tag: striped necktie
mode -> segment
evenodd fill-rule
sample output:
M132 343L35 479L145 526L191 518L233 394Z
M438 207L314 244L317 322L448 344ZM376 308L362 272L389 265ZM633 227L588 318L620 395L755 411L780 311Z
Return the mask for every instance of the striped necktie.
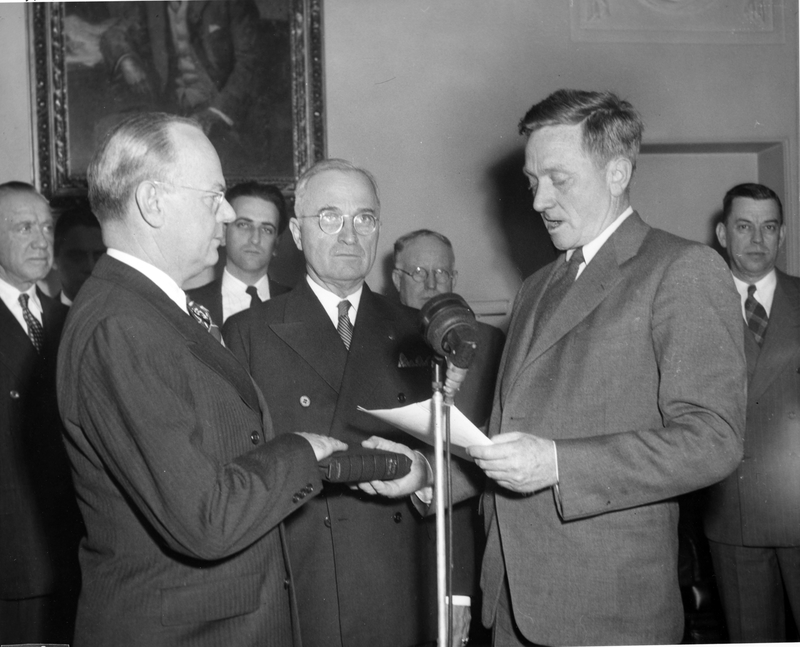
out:
M37 352L42 353L44 346L44 332L42 324L36 318L30 310L28 306L29 295L25 293L19 294L19 302L22 308L23 317L28 327L28 334Z
M749 329L751 330L759 346L763 345L768 323L768 317L765 309L761 303L755 298L756 286L752 284L748 286L748 296L745 302L746 321Z
M353 331L353 327L349 317L349 308L352 306L348 300L339 301L338 308L338 323L337 330L346 348L349 350L352 339Z

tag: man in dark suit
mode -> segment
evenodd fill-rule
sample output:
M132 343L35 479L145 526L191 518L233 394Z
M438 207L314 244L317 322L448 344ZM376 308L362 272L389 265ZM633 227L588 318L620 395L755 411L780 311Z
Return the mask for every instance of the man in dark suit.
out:
M47 276L53 261L53 217L47 201L30 185L18 181L0 184L0 395L0 561L0 643L71 642L79 582L77 547L82 529L61 436L62 430L57 408L55 379L58 342L68 309L44 294L35 284Z
M747 421L743 461L731 476L709 489L705 525L730 639L735 642L775 642L787 640L784 595L788 598L796 626L800 621L800 419L796 416L800 408L800 280L775 269L776 257L786 235L781 202L773 190L759 184L741 184L730 189L723 200L723 219L716 227L717 238L729 257L731 273L740 296L748 374Z
M287 226L288 216L283 196L277 187L256 182L238 184L227 192L226 199L234 209L236 217L232 224L225 224L225 235L226 265L221 276L204 286L188 291L190 298L206 307L215 321L221 324L231 316L251 306L283 293L290 289L268 278L269 264L276 251L278 239Z
M330 438L304 433L275 435L266 405L247 372L213 335L218 330L204 308L188 301L179 285L216 261L223 224L234 220L234 212L224 198L224 178L216 151L195 122L162 113L142 113L123 122L112 131L96 153L88 170L89 196L109 247L71 308L59 354L58 395L79 502L88 532L79 552L84 584L78 607L75 645L298 645L296 619L292 617L293 586L285 554L281 522L322 490L317 460L347 446Z
M458 275L452 243L446 236L428 229L420 229L404 235L394 243L394 266L392 278L401 303L420 310L434 296L455 291ZM476 321L477 350L464 380L455 396L455 405L477 426L485 425L490 414L498 368L505 338L504 334L496 327ZM476 549L482 553L483 537L476 537L477 532L483 535L477 515L477 500L473 498L455 505L453 512L453 592L475 597L478 592L476 561ZM454 606L454 626L469 629L471 610L467 605L464 614L458 615L459 606ZM483 631L476 622L475 633Z
M65 306L70 306L74 300L79 289L91 274L94 266L105 251L100 225L90 208L87 201L82 201L58 216L55 227L54 252L54 269L58 276L61 288L58 298Z
M418 331L417 313L370 291L364 281L375 260L380 222L377 188L371 174L342 160L323 160L306 171L297 181L295 213L289 224L295 242L306 258L307 276L292 291L232 317L225 325L226 344L249 368L257 384L262 387L279 430L305 424L323 428L332 436L356 446L375 435L367 444L402 451L413 459L411 475L375 486L388 497L373 496L341 486L329 486L287 524L290 559L297 584L301 630L304 647L408 647L436 639L434 529L430 520L421 520L408 497L392 498L427 482L427 464L420 454L391 441L410 444L410 437L357 410L389 408L430 398L429 352Z
M741 458L744 417L745 366L735 289L722 259L709 248L648 227L630 207L628 191L641 139L642 122L631 105L608 92L560 90L532 107L519 124L527 138L525 172L530 181L534 205L557 248L567 252L525 281L516 299L488 430L494 444L468 448L492 483L483 502L488 532L482 575L484 625L494 624L494 645L667 643L680 641L684 622L678 579L677 495L714 483L732 471Z

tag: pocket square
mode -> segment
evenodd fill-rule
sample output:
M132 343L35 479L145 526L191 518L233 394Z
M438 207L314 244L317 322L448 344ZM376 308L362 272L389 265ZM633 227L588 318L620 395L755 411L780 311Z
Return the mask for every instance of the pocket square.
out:
M407 357L402 351L399 355L398 368L415 368L427 366L429 361L429 357L423 355L419 356Z

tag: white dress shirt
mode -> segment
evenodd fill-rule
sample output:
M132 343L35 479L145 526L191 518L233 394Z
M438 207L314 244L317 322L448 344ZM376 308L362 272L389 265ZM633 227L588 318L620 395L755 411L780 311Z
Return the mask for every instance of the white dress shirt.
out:
M777 275L774 268L770 273L755 283L756 289L754 297L764 308L768 316L770 315L775 291L777 284ZM748 288L750 284L739 279L733 275L734 282L741 299L741 304L743 317L746 322L747 318L744 304L748 296Z
M249 308L251 304L251 296L246 292L248 285L235 277L225 268L222 277L221 288L223 315L223 322L233 315ZM270 299L269 280L266 274L254 284L257 290L258 295L262 302Z
M332 322L334 327L338 329L338 317L339 319L338 306L339 302L346 299L350 302L350 307L348 313L349 319L354 326L361 297L363 290L363 282L355 292L343 298L330 291L316 283L308 274L306 277L308 283L322 305Z
M143 274L159 288L188 315L189 314L186 301L186 294L171 277L164 272L153 265L137 257L113 248L109 248L106 253L113 258L129 266Z
M28 327L23 315L21 304L19 302L19 296L24 293L29 295L28 308L36 319L43 324L42 307L36 289L36 285L23 292L0 278L0 298L21 325L26 334L28 334Z

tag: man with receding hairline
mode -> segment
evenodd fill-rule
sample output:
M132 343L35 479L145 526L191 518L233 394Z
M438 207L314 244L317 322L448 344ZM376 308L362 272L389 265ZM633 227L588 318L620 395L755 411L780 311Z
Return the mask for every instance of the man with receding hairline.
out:
M94 156L88 170L89 196L109 247L72 306L59 354L58 395L79 501L88 531L80 552L83 585L78 608L75 645L144 646L299 645L292 578L286 558L281 522L321 492L317 461L347 446L339 441L309 433L289 433L276 437L266 403L246 371L220 342L218 330L207 311L187 298L180 285L216 262L224 223L233 221L234 212L224 197L225 181L218 156L200 127L192 121L161 113L144 113L130 117L111 131Z
M40 642L71 642L79 580L77 548L82 528L61 435L62 429L57 410L55 377L58 343L68 308L45 295L36 285L48 275L53 261L53 216L47 200L31 185L21 182L8 182L0 185L0 644Z

